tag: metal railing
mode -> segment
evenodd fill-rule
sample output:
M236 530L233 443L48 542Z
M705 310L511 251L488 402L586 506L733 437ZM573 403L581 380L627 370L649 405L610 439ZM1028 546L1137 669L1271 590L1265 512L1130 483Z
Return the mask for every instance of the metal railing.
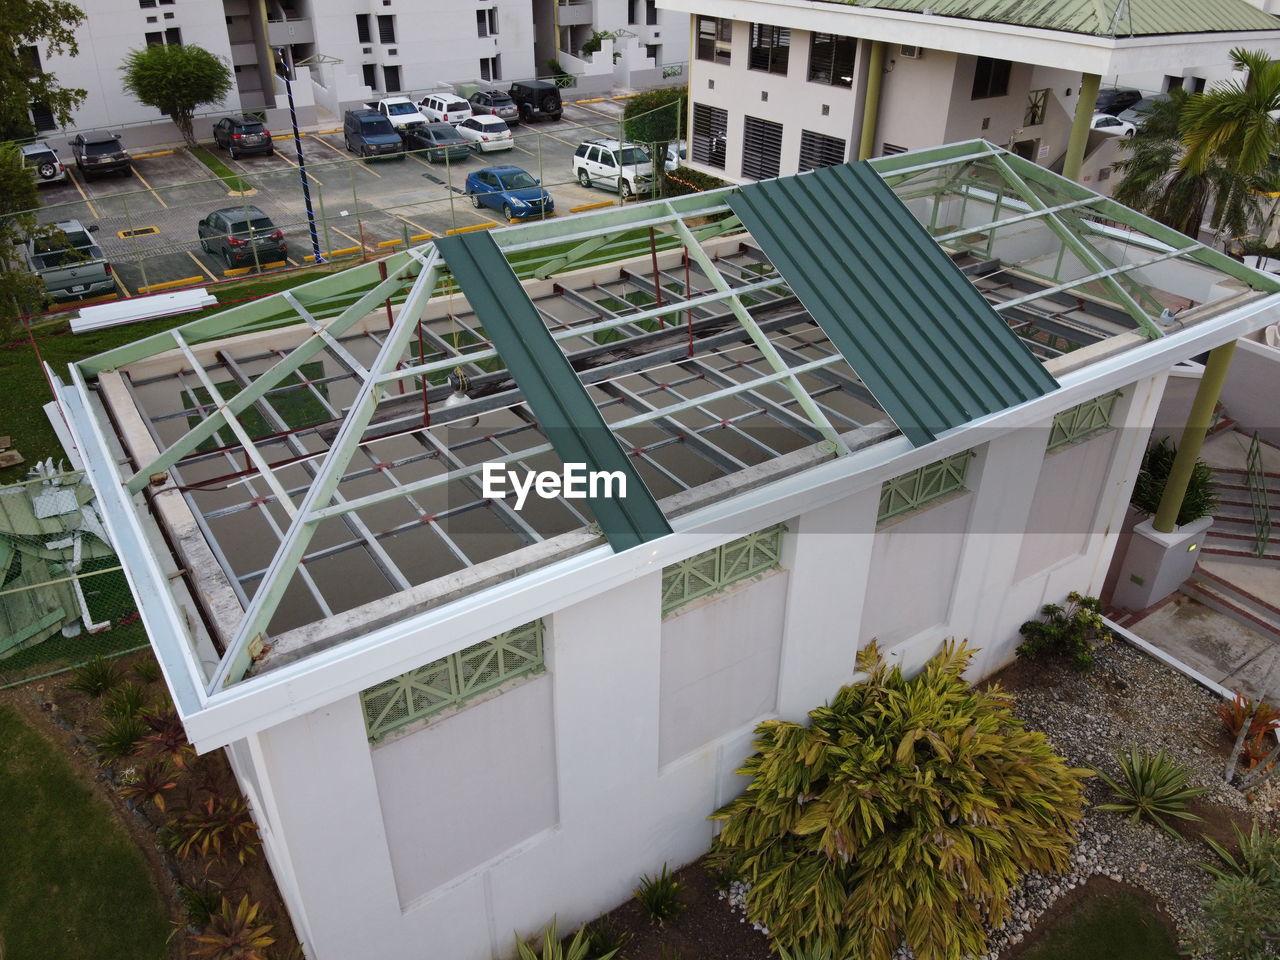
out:
M1264 471L1259 436L1255 430L1246 457L1246 480L1254 526L1254 534L1253 553L1260 558L1265 556L1270 539L1271 519L1266 475Z

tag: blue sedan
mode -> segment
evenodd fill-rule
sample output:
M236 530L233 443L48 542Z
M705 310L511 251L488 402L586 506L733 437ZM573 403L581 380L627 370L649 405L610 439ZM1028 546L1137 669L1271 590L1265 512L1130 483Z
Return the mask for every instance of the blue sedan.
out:
M539 186L539 181L523 169L512 166L494 166L470 173L466 180L465 191L470 197L473 206L478 208L486 206L501 211L504 217L509 220L551 215L554 210L554 201L548 192Z

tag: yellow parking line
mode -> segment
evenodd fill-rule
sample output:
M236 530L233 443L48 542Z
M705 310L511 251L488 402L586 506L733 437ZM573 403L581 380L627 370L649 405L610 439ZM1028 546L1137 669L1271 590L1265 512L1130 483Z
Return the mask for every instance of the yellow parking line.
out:
M117 271L113 270L112 275L115 282L123 292L126 298L132 297L133 295L123 281Z
M577 104L583 104L604 102L609 98L599 97L597 98L583 99L572 101Z
M296 170L298 169L298 164L278 151L275 155ZM308 170L306 175L309 181L314 184L323 187L323 183Z
M312 137L315 141L325 146L346 159L351 159L344 151L340 150L319 137ZM363 163L358 166L376 177L381 179L382 175L371 169Z
M482 223L460 227L453 228L446 231L446 235L453 235L489 229L491 229L502 224L496 221Z
M209 277L210 280L216 281L217 277L210 271L201 262L191 251L187 251L188 255L202 272Z
M433 233L428 232L411 236L409 239L411 243L416 243L425 241L434 237Z
M287 261L289 265L294 266L299 266L299 263L291 257L286 257Z
M361 240L332 225L330 227L330 231L337 233L358 245L354 249L359 250L364 245Z
M247 267L232 268L224 270L222 275L225 277L232 277L241 276L250 272L252 268L245 266Z
M172 149L168 149L146 153L132 155L133 159L141 159L173 155L176 151Z
M351 247L328 251L323 254L326 260L331 260L335 258L359 253L362 248L358 246ZM308 255L303 258L305 262L314 262L315 258L314 255Z
M141 182L148 191L150 191L164 209L168 209L168 205L151 186L147 180L139 173L135 167L133 172L135 177Z
M379 248L384 248L398 246L404 244L404 239L395 239L377 242L376 245Z
M68 178L73 184L86 204L92 217L99 219L100 215L92 203L85 191L81 186L70 167L67 167Z
M432 235L426 227L402 215L396 214L391 215L403 223L420 231L425 231L422 235L425 238Z
M172 281L167 281L143 286L138 288L138 292L148 294L183 286L190 286L200 282L204 279L203 276L195 276Z
M569 141L549 133L540 134L569 146L575 147L579 145Z
M569 212L574 213L614 206L615 200L607 200L573 207L569 208Z

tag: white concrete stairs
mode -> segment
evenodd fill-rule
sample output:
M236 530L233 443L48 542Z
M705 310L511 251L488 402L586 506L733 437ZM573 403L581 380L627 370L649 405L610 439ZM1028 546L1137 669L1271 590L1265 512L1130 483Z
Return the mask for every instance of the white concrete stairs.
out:
M1215 573L1199 566L1180 588L1180 592L1194 599L1203 605L1221 613L1280 644L1280 605L1280 597L1261 597Z

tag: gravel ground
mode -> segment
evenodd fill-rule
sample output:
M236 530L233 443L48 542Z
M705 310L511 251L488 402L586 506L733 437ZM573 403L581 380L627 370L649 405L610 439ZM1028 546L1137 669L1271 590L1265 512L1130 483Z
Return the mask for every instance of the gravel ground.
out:
M1109 789L1096 777L1086 785L1090 804L1080 825L1070 873L1046 876L1032 871L1012 898L1010 920L991 934L989 952L976 960L997 960L1006 950L1022 942L1035 922L1057 899L1097 874L1145 888L1163 908L1185 938L1201 917L1199 902L1207 888L1207 875L1193 863L1215 857L1198 836L1208 831L1221 841L1231 837L1230 821L1247 823L1250 817L1275 830L1280 824L1280 788L1271 781L1250 801L1222 781L1228 744L1217 712L1218 697L1169 667L1119 640L1099 650L1095 669L1084 675L1050 664L1016 663L993 679L1015 695L1015 713L1032 729L1044 731L1056 750L1074 766L1098 768L1115 778L1119 769L1114 756L1134 745L1152 752L1163 748L1191 770L1190 784L1209 789L1195 804L1206 822L1188 824L1188 840L1174 839L1149 823L1132 824L1123 815L1097 810L1095 805L1112 800ZM736 881L724 896L741 911L748 887ZM894 960L911 960L913 954L903 947Z

